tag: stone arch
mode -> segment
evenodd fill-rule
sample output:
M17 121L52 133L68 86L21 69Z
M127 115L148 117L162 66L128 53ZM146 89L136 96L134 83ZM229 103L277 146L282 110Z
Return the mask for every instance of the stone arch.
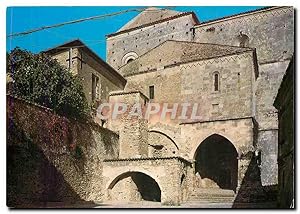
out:
M131 52L127 53L123 56L122 61L122 65L129 63L129 62L138 58L138 54L135 52Z
M174 145L179 151L179 148L175 141L169 136L163 132L156 130L151 130L148 132L152 132L161 134L168 138Z
M241 31L240 31L239 35L236 37L235 42L235 46L244 47L249 47L249 37Z
M178 155L179 148L175 141L170 136L165 133L161 131L155 130L150 130L149 133L148 141L149 147L149 157L162 157Z
M161 189L156 179L152 177L146 173L139 171L128 171L120 174L113 179L109 184L107 188L109 192L109 196L108 196L111 200L126 201L138 201L143 200L161 202Z
M201 142L198 147L196 151L194 156L195 162L195 173L200 179L201 187L218 187L224 189L236 190L238 182L238 153L235 147L228 139L221 135L217 134L212 134Z
M197 144L193 144L193 149L192 147L191 151L188 156L191 160L195 160L195 155L197 150L201 144L202 142L203 144L204 140L213 135L219 135L223 137L232 143L232 144L235 148L236 152L237 150L238 155L240 155L240 150L237 146L235 140L234 140L223 133L222 134L217 132L209 132L211 133L207 133L204 137L198 138L197 142L198 142ZM195 142L194 139L193 142Z

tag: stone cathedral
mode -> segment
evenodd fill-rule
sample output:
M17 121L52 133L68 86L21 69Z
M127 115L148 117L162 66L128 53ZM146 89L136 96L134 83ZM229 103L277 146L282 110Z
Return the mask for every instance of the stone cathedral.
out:
M124 114L115 119L97 120L97 127L84 124L64 118L59 118L54 121L61 121L69 127L69 137L52 147L45 143L45 136L40 136L36 143L51 164L41 164L44 174L33 174L40 171L36 170L29 176L36 175L33 179L29 179L33 188L28 190L31 194L21 195L24 199L39 200L43 196L45 201L53 200L72 201L76 200L108 202L148 202L163 205L179 205L187 207L195 206L202 202L214 202L231 203L230 207L245 203L275 202L279 188L285 190L290 167L278 159L280 141L278 126L278 113L273 104L283 78L294 55L294 7L269 7L204 22L193 12L182 12L154 7L145 9L120 29L106 36L107 50L107 58L105 62L79 40L73 41L45 51L82 79L84 91L88 101L98 106L102 103L126 103L129 107L138 104L145 105L153 103L167 104L198 103L198 119L178 118L172 119L170 115L163 120L159 117L139 118ZM34 118L29 125L36 130L40 130L49 119L56 116L49 110L27 104L14 98L8 97L8 103L16 103L9 108L14 124L26 127L28 120L24 115ZM72 148L76 148L82 157L77 159L72 158ZM44 186L39 183L45 183L48 189L37 191ZM23 111L14 110L18 103ZM67 189L77 194L68 194ZM39 136L39 131L32 137ZM13 139L14 133L9 135ZM16 179L20 177L16 172ZM56 177L55 170L59 172Z
M263 189L276 185L278 181L278 167L277 162L278 130L277 113L273 103L282 79L294 52L294 34L293 7L271 7L201 23L194 12L180 12L150 7L131 20L118 31L107 36L107 62L127 80L124 90L110 93L110 101L142 102L173 103L196 102L201 104L200 111L201 119L197 121L181 120L162 121L155 119L131 121L124 120L116 121L108 121L108 128L120 132L120 153L118 159L104 160L104 178L108 179L107 198L118 200L125 199L134 200L134 197L151 198L157 201L178 203L195 198L201 198L211 194L212 198L221 195L225 198L236 197L242 191L240 198L249 191L246 181L255 189L258 181ZM139 189L141 194L135 194Z

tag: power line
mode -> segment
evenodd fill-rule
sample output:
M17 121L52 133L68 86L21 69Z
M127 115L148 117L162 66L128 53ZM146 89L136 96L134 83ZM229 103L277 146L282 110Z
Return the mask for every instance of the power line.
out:
M108 17L115 16L126 13L131 12L139 12L143 11L147 9L147 8L148 7L139 9L137 8L125 10L108 14L94 16L80 19L66 22L61 23L53 25L40 27L38 28L22 32L11 34L7 36L7 38L11 38L14 37L27 35L33 33L47 29L60 27L63 26L78 23L86 21L94 20L103 18ZM163 9L158 9L161 10L166 10L166 8L161 8ZM152 11L148 9L147 11ZM156 9L155 11L157 11Z

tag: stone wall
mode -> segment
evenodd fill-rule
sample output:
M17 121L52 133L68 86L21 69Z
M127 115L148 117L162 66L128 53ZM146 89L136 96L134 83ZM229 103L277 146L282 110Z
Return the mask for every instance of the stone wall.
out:
M64 202L64 204L73 203L80 201L99 201L103 200L102 161L105 158L117 158L119 153L118 135L93 123L87 122L81 122L56 115L49 109L29 103L23 100L7 96L7 195L7 206L14 207L37 206L42 203L53 202Z
M264 63L274 61L279 61L291 57L294 51L294 9L291 7L272 7L272 8L235 16L205 23L195 26L195 41L207 43L224 44L228 45L239 46L239 36L241 32L247 36L249 40L248 46L257 49L257 54L259 63Z
M254 65L253 52L246 52L238 55L227 56L185 64L180 65L181 75L181 86L180 101L182 102L199 103L198 112L201 121L221 119L240 118L254 115L254 108L253 104L254 100L254 84L256 77L256 69ZM214 92L214 74L218 73L219 77L219 90Z
M118 69L123 65L126 64L127 57L131 56L135 59L140 56L147 52L153 48L167 40L172 40L191 41L192 37L192 32L190 29L194 26L195 22L191 14L190 15L184 16L174 19L160 23L155 24L139 29L133 30L129 32L110 37L107 38L107 61L113 68Z
M132 113L138 113L137 107L140 107L141 113L145 111L142 108L146 106L148 99L145 95L138 91L134 91L130 92L111 92L109 100L112 105L111 114L115 108L117 109L116 105L125 105L127 109L122 114L116 115L116 119L112 114L108 121L108 128L112 130L118 131L120 138L120 158L143 157L148 157L148 120L140 115L133 116Z
M153 102L174 104L190 103L192 106L195 102L199 104L197 113L203 121L208 120L234 118L249 116L253 116L255 113L254 96L255 84L257 73L257 68L254 63L255 58L252 51L240 54L227 56L206 60L200 60L196 62L187 63L176 65L147 72L140 74L132 75L127 77L127 84L124 90L139 90L148 96L149 94L149 86L154 86L154 97ZM163 120L158 120L161 118L151 118L149 122L152 124L159 122L176 126L180 122L184 122L191 121L190 118L183 120L172 120L168 117ZM140 63L146 59L151 62L152 58L156 58L157 53L150 54L145 58L138 59L131 63ZM219 75L219 91L214 91L214 75L217 71ZM152 65L157 66L154 62ZM137 70L133 69L132 72Z
M114 186L118 182L121 175L130 172L137 172L142 173L151 177L157 183L160 188L161 192L161 203L168 205L179 205L182 201L186 200L188 192L188 183L186 179L188 171L191 166L191 163L181 158L175 157L164 157L162 158L149 158L129 159L125 159L105 160L103 170L104 180L106 191L106 196L107 200L112 200L111 190ZM126 188L118 190L120 194L124 194L128 197L131 188L125 189Z
M278 166L279 170L278 177L278 188L279 192L278 197L278 204L280 208L288 208L295 203L295 166L295 124L295 77L294 58L289 65L280 87L277 96L275 100L274 105L278 111L279 126L279 130L278 137L279 135L278 150Z

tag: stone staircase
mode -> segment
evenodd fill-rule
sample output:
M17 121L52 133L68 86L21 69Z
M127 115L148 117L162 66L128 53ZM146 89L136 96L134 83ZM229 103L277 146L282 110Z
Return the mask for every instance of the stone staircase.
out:
M227 203L232 204L235 198L235 194L233 190L228 190L213 188L196 188L189 196L187 202L189 203L193 202L198 203Z

